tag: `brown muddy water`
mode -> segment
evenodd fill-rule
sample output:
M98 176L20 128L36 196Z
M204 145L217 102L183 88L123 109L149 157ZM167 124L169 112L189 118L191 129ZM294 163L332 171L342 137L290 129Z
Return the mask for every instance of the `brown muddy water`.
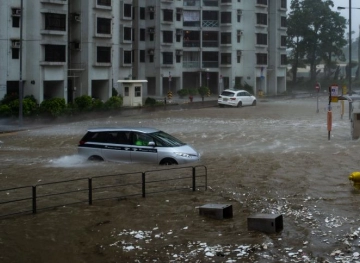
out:
M101 201L90 206L86 204L66 206L33 214L19 215L0 219L0 262L342 262L360 262L360 233L359 210L360 192L353 187L347 178L351 172L359 171L359 140L351 140L347 103L342 119L340 103L333 104L333 129L329 141L326 124L327 108L327 97L320 97L319 110L316 114L316 98L292 99L262 99L256 107L228 108L211 107L199 109L157 111L127 117L114 115L90 120L28 127L23 131L0 134L0 165L1 189L71 179L121 173L143 171L160 168L151 164L90 163L77 156L77 143L89 127L140 126L156 127L172 134L193 146L203 155L199 164L207 166L208 178L208 189L154 194L145 198L131 197L116 201ZM247 230L247 217L257 213L283 215L283 231L271 234ZM218 220L200 216L198 206L209 204L232 204L233 218ZM2 200L13 196L13 192L3 192ZM1 214L7 213L5 205L0 205Z

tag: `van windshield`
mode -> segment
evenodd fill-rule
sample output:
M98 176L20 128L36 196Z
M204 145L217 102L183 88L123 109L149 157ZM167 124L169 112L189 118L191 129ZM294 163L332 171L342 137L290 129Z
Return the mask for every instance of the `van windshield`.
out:
M175 147L184 145L186 144L169 134L166 133L162 131L158 131L160 132L151 133L150 135L154 138L154 140L157 146L168 147Z

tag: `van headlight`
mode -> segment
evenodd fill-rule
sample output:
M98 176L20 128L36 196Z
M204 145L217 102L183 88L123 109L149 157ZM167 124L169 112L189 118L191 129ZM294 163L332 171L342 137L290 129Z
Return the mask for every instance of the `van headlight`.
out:
M186 158L189 158L196 157L196 155L186 154L188 153L175 152L176 155Z

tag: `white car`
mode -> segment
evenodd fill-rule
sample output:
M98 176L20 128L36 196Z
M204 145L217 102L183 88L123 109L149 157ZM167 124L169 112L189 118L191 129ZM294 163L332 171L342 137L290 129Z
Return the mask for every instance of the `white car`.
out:
M171 135L155 128L137 127L120 127L118 128L99 128L89 129L80 141L78 147L78 153L90 160L103 161L116 161L132 163L140 162L147 163L153 163L162 165L183 164L200 161L200 154L194 150L191 146L183 142Z
M218 104L220 107L229 106L239 107L252 105L250 106L255 106L257 102L255 96L251 95L248 91L244 90L240 90L226 89L219 95L218 100Z

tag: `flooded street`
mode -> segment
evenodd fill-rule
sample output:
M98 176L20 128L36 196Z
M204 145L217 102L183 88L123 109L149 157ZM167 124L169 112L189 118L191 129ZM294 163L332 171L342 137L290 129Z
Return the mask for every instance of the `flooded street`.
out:
M0 134L0 163L1 189L48 182L110 174L150 170L160 167L144 164L100 163L90 163L77 156L77 143L89 127L139 126L154 127L174 135L192 146L201 153L201 164L207 166L208 178L208 191L156 194L143 199L135 197L117 202L104 202L91 206L85 205L59 208L34 215L22 215L0 220L0 262L275 262L360 262L360 218L359 214L360 190L356 190L348 180L350 173L360 170L359 140L351 140L347 101L342 119L340 103L333 103L333 129L329 141L326 122L327 114L327 97L320 97L318 114L316 98L288 99L261 99L256 107L228 108L209 107L199 109L156 111L130 116L111 116L90 120L28 128L24 131ZM275 234L268 234L247 230L247 217L255 213L282 214L284 222L283 230ZM233 205L233 219L217 220L199 216L198 207L207 203L228 204Z

